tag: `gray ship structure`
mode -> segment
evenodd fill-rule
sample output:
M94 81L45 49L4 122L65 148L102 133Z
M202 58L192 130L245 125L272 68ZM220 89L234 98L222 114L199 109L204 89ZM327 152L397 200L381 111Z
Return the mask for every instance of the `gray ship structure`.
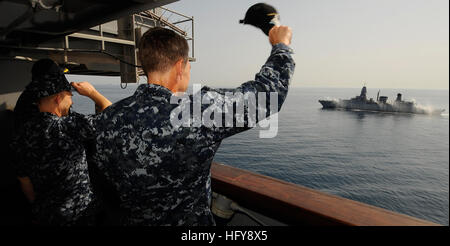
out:
M423 108L416 105L416 103L409 101L402 101L402 94L398 93L396 100L392 102L388 102L388 96L379 96L380 91L378 92L376 102L373 98L367 99L367 89L365 85L361 91L360 95L350 99L328 100L318 100L322 105L324 109L340 109L353 110L374 111L383 112L404 113L423 114L440 115L445 109L437 109Z

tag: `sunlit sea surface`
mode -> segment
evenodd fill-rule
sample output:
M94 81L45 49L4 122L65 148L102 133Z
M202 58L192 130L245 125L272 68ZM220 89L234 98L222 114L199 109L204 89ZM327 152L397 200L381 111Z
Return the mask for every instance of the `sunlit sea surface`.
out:
M439 116L332 110L322 110L318 100L327 98L344 99L359 95L360 88L349 89L323 88L292 88L279 115L279 125L277 137L269 139L259 139L260 128L256 128L224 140L215 157L215 161L273 177L335 195L391 210L445 225L449 224L449 91L401 89L381 89L380 95L384 95L393 100L398 92L403 93L403 99L409 101L413 100L425 107L445 108L445 113ZM91 81L100 92L114 102L133 94L137 85L129 84L126 89L121 89L118 83L108 83ZM90 114L94 112L94 104L89 100L75 93L73 108L78 112ZM375 98L379 88L368 88L368 97Z

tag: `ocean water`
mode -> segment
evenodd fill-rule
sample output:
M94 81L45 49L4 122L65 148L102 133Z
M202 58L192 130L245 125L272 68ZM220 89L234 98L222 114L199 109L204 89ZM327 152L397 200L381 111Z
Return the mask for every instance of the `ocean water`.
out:
M326 98L349 98L360 94L360 88L292 88L278 118L278 135L273 139L259 139L260 127L250 130L224 140L215 157L215 161L280 179L328 193L449 226L449 91L401 89L403 90L381 89L381 94L393 99L399 91L406 101L414 100L420 105L445 109L444 113L440 116L332 110L323 110L318 100ZM98 90L114 102L131 95L138 86L130 84L125 90L117 84L92 82ZM85 98L75 94L73 108L82 113L94 113L94 104ZM368 88L368 97L375 98L379 88Z

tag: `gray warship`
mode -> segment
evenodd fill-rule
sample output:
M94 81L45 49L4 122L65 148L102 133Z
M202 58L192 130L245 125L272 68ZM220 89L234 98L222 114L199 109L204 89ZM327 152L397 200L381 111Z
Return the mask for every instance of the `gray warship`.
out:
M388 102L388 96L379 96L380 91L378 92L376 102L373 98L367 99L367 89L365 85L361 91L360 95L350 99L328 100L318 100L322 105L324 109L336 109L359 110L368 111L391 112L406 113L421 114L425 114L440 115L445 109L434 109L424 108L417 106L414 102L402 100L402 94L398 93L396 100L392 102Z

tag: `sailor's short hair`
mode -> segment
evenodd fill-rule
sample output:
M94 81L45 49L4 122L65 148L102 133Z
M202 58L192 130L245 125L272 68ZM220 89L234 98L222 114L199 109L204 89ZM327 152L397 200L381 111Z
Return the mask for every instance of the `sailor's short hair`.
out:
M144 71L146 75L149 73L157 71L162 72L166 71L180 59L184 59L184 62L187 62L188 58L189 47L186 39L169 29L159 27L155 27L148 30L141 38L139 42L139 58Z

